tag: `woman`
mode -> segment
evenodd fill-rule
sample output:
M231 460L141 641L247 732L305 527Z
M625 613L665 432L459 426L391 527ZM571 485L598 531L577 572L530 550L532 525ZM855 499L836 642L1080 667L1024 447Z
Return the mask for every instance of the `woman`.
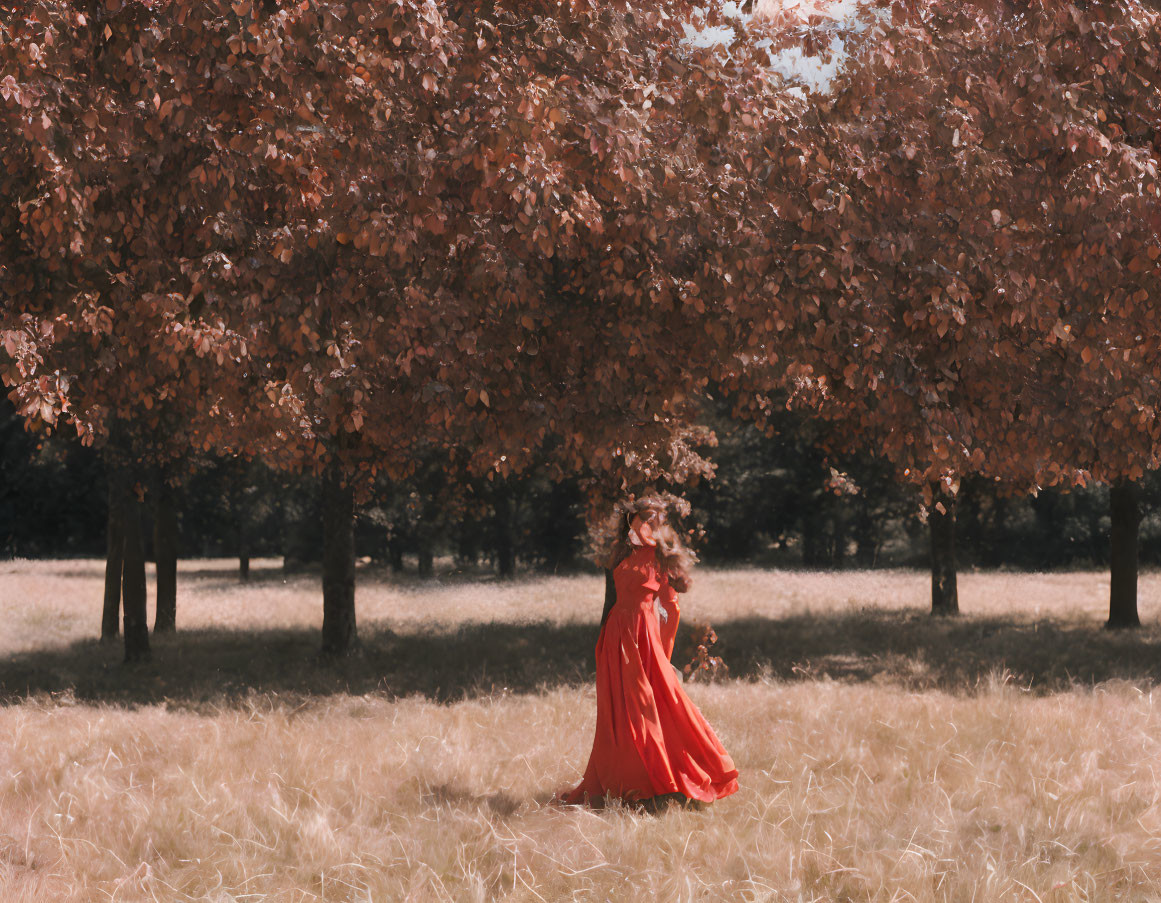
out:
M615 599L607 605L597 646L597 723L592 752L581 784L559 797L562 803L600 805L608 798L647 804L665 799L706 803L736 792L738 771L711 728L685 693L678 675L669 663L678 622L677 592L687 592L692 555L665 521L665 501L652 497L618 506L616 527L608 561L615 587ZM666 614L663 625L658 613Z

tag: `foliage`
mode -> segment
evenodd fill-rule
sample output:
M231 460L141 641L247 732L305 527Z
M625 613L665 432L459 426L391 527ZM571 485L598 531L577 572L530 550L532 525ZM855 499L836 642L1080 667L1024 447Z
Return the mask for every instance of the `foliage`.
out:
M1156 332L1161 269L1157 238L1161 222L1160 145L1156 126L1161 106L1161 19L1151 5L1133 0L1091 5L1041 0L1033 3L877 3L866 6L860 29L844 35L850 58L831 95L817 97L817 119L803 127L800 165L764 169L779 214L800 227L796 240L777 244L785 276L779 297L792 293L799 314L767 322L768 351L789 337L795 399L835 423L831 446L880 450L931 502L936 485L955 493L963 476L977 472L1019 490L1132 477L1155 465L1161 427L1154 408L1161 362L1145 335ZM803 27L777 32L776 41L803 41ZM807 30L829 34L835 23L813 19Z
M4 236L5 377L27 418L51 425L66 417L89 442L123 422L164 434L174 447L240 450L299 465L338 457L347 467L406 477L424 445L463 444L473 471L509 474L546 451L557 474L584 466L636 480L681 479L706 469L686 431L691 394L731 360L736 323L730 276L739 253L728 239L736 216L725 189L743 168L727 137L739 126L752 133L762 92L752 61L727 64L682 43L688 3L657 3L637 12L624 3L470 3L400 0L388 4L193 0L164 4L44 0L5 8L4 152L13 162L0 188Z
M693 631L682 657L688 660L681 668L681 672L689 681L710 682L727 679L730 671L720 655L714 655L711 651L718 641L717 634L708 623L690 623L686 629Z

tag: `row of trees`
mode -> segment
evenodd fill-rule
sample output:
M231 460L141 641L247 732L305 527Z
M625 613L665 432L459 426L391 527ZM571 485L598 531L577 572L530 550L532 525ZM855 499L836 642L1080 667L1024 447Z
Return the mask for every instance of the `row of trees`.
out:
M913 493L899 483L882 460L870 455L826 456L817 448L813 421L784 411L775 437L720 412L705 423L717 434L714 477L683 490L693 507L698 552L706 564L746 562L810 568L921 566L928 553L928 539ZM403 481L375 480L356 521L356 552L394 571L434 577L436 556L451 556L456 568L478 573L484 568L504 577L519 569L562 574L588 567L584 492L575 477L556 482L535 471L491 481L425 466ZM237 556L241 580L248 578L251 557L282 557L284 570L317 565L323 542L317 478L274 470L254 461L226 457L207 460L169 495L177 528L176 551L184 557ZM107 479L99 453L62 437L41 438L24 431L11 408L0 402L0 554L34 558L105 554L107 517L104 497L93 497ZM1034 569L1108 566L1110 517L1108 489L1097 484L1065 492L1048 489L1031 496L1007 496L989 481L969 476L956 496L957 557L962 566ZM1155 470L1142 479L1143 511L1155 512L1141 523L1141 563L1161 564L1161 521L1156 513L1161 483ZM146 528L147 558L167 544L153 542L155 522Z
M1161 22L1143 0L1079 6L1066 2L871 2L839 37L850 57L827 95L808 97L771 73L775 55L787 48L826 53L836 28L828 19L747 21L681 2L424 2L40 0L0 6L0 143L8 167L0 179L3 378L32 428L65 426L106 449L111 471L110 572L121 576L127 659L148 655L140 516L143 488L179 481L192 452L234 454L319 473L324 487L323 651L341 654L355 642L353 511L377 474L404 480L422 465L494 479L535 468L555 479L572 474L595 505L612 493L658 483L681 485L708 473L697 402L707 390L729 397L733 416L772 429L771 412L787 406L808 412L830 454L873 448L930 509L934 610L955 611L954 504L963 479L987 478L1013 494L1098 481L1113 486L1113 625L1135 622L1135 485L1158 461L1156 316L1159 263ZM706 26L735 35L728 46L686 39Z

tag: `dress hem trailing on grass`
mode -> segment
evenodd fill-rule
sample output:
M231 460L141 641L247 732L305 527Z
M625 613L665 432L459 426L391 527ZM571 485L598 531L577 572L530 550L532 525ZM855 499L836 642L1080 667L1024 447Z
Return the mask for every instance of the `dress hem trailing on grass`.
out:
M617 599L602 630L596 647L597 723L592 751L583 779L577 787L557 795L557 802L601 806L611 797L635 804L666 797L708 803L738 791L737 770L718 738L684 690L670 662L677 623L676 594L659 567L653 547L643 545L631 553L614 571ZM669 612L664 633L654 610L655 601Z

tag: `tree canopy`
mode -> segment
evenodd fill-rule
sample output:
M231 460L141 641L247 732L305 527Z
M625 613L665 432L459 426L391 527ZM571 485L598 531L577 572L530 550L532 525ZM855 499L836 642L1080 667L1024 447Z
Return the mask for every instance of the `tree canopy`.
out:
M1161 19L1147 4L1132 1L1085 6L1042 0L1035 3L884 3L865 6L860 27L844 34L849 58L829 92L815 97L814 116L804 130L801 171L771 172L777 209L802 229L792 243L781 243L784 288L795 295L800 318L772 324L770 346L789 333L811 336L793 346L797 379L789 388L803 404L836 423L835 445L876 447L929 494L937 483L953 492L964 474L981 473L1020 490L1139 476L1157 463L1156 393L1161 364L1155 345L1161 216L1161 136ZM815 18L809 27L828 35L835 25Z
M763 266L731 235L737 225L768 242L735 208L748 151L733 135L786 112L754 76L755 63L727 62L682 42L689 4L663 3L636 12L624 4L296 3L39 3L9 10L4 97L12 166L4 181L7 380L27 417L50 424L66 417L89 442L108 433L112 421L163 427L176 444L257 451L294 462L341 458L350 466L404 473L425 443L467 443L476 468L506 473L547 448L560 469L590 466L654 479L706 470L688 442L692 395L735 362L734 343L749 330L737 315L733 272Z

